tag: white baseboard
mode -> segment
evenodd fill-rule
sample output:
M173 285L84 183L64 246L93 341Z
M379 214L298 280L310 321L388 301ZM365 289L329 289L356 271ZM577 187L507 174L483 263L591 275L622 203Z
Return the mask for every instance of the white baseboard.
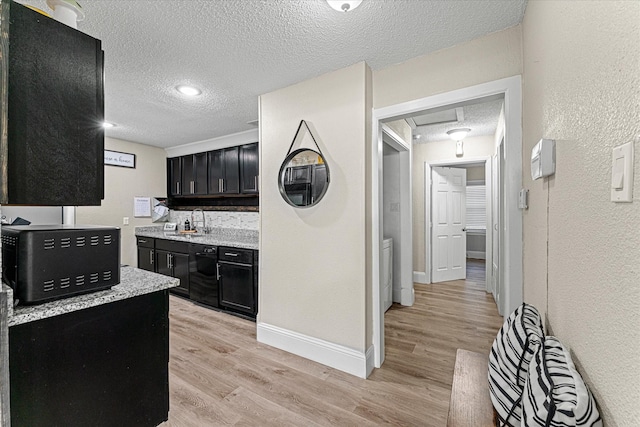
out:
M264 323L257 323L257 341L317 362L361 378L367 378L374 368L374 354L372 345L365 353L347 347L312 337Z
M428 284L429 282L427 275L425 272L421 272L415 271L413 273L413 279L414 283L424 284Z
M476 259L486 259L486 254L485 252L477 251L467 251L466 256L467 258Z

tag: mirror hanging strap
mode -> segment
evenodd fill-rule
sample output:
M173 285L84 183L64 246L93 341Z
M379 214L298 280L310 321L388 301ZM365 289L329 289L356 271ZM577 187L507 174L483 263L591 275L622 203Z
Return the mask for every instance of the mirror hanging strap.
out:
M324 156L311 130L308 125L304 119L302 119L298 127L293 139L286 156L285 157L289 155L300 133L303 123L312 138L313 141L318 150L318 152L324 159Z

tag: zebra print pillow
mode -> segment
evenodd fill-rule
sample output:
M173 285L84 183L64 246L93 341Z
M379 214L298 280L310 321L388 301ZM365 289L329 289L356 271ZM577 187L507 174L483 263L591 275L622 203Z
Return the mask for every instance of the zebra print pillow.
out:
M602 427L603 423L598 411L595 400L580 375L575 368L569 353L557 339L551 336L546 338L539 348L529 366L529 374L522 397L523 425L530 426L559 426L576 427L581 426Z
M500 425L519 426L521 418L521 397L527 374L530 360L544 338L543 328L540 315L536 308L523 302L506 320L493 343L489 357L489 366L488 375L490 394L493 405L499 417Z

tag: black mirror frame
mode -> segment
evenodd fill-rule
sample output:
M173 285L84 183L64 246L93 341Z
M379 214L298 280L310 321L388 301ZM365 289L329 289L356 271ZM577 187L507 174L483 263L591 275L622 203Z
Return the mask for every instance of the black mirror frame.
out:
M302 148L304 149L298 149L287 155L280 168L278 176L278 185L280 193L284 200L290 205L297 208L307 208L315 206L323 198L327 191L330 181L330 173L329 168L324 157L320 152L310 149ZM322 190L319 195L311 200L310 203L303 205L298 205L291 200L285 189L285 176L287 168L289 167L292 160L299 154L304 152L311 152L320 157L326 169L326 180Z

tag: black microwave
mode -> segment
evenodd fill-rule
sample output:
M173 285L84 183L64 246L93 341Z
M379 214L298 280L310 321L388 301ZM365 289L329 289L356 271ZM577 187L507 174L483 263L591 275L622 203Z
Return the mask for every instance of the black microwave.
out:
M3 226L1 230L2 244L2 278L14 289L14 299L21 304L35 304L106 289L120 283L120 229L116 227L90 226L47 225L30 225L28 226Z

